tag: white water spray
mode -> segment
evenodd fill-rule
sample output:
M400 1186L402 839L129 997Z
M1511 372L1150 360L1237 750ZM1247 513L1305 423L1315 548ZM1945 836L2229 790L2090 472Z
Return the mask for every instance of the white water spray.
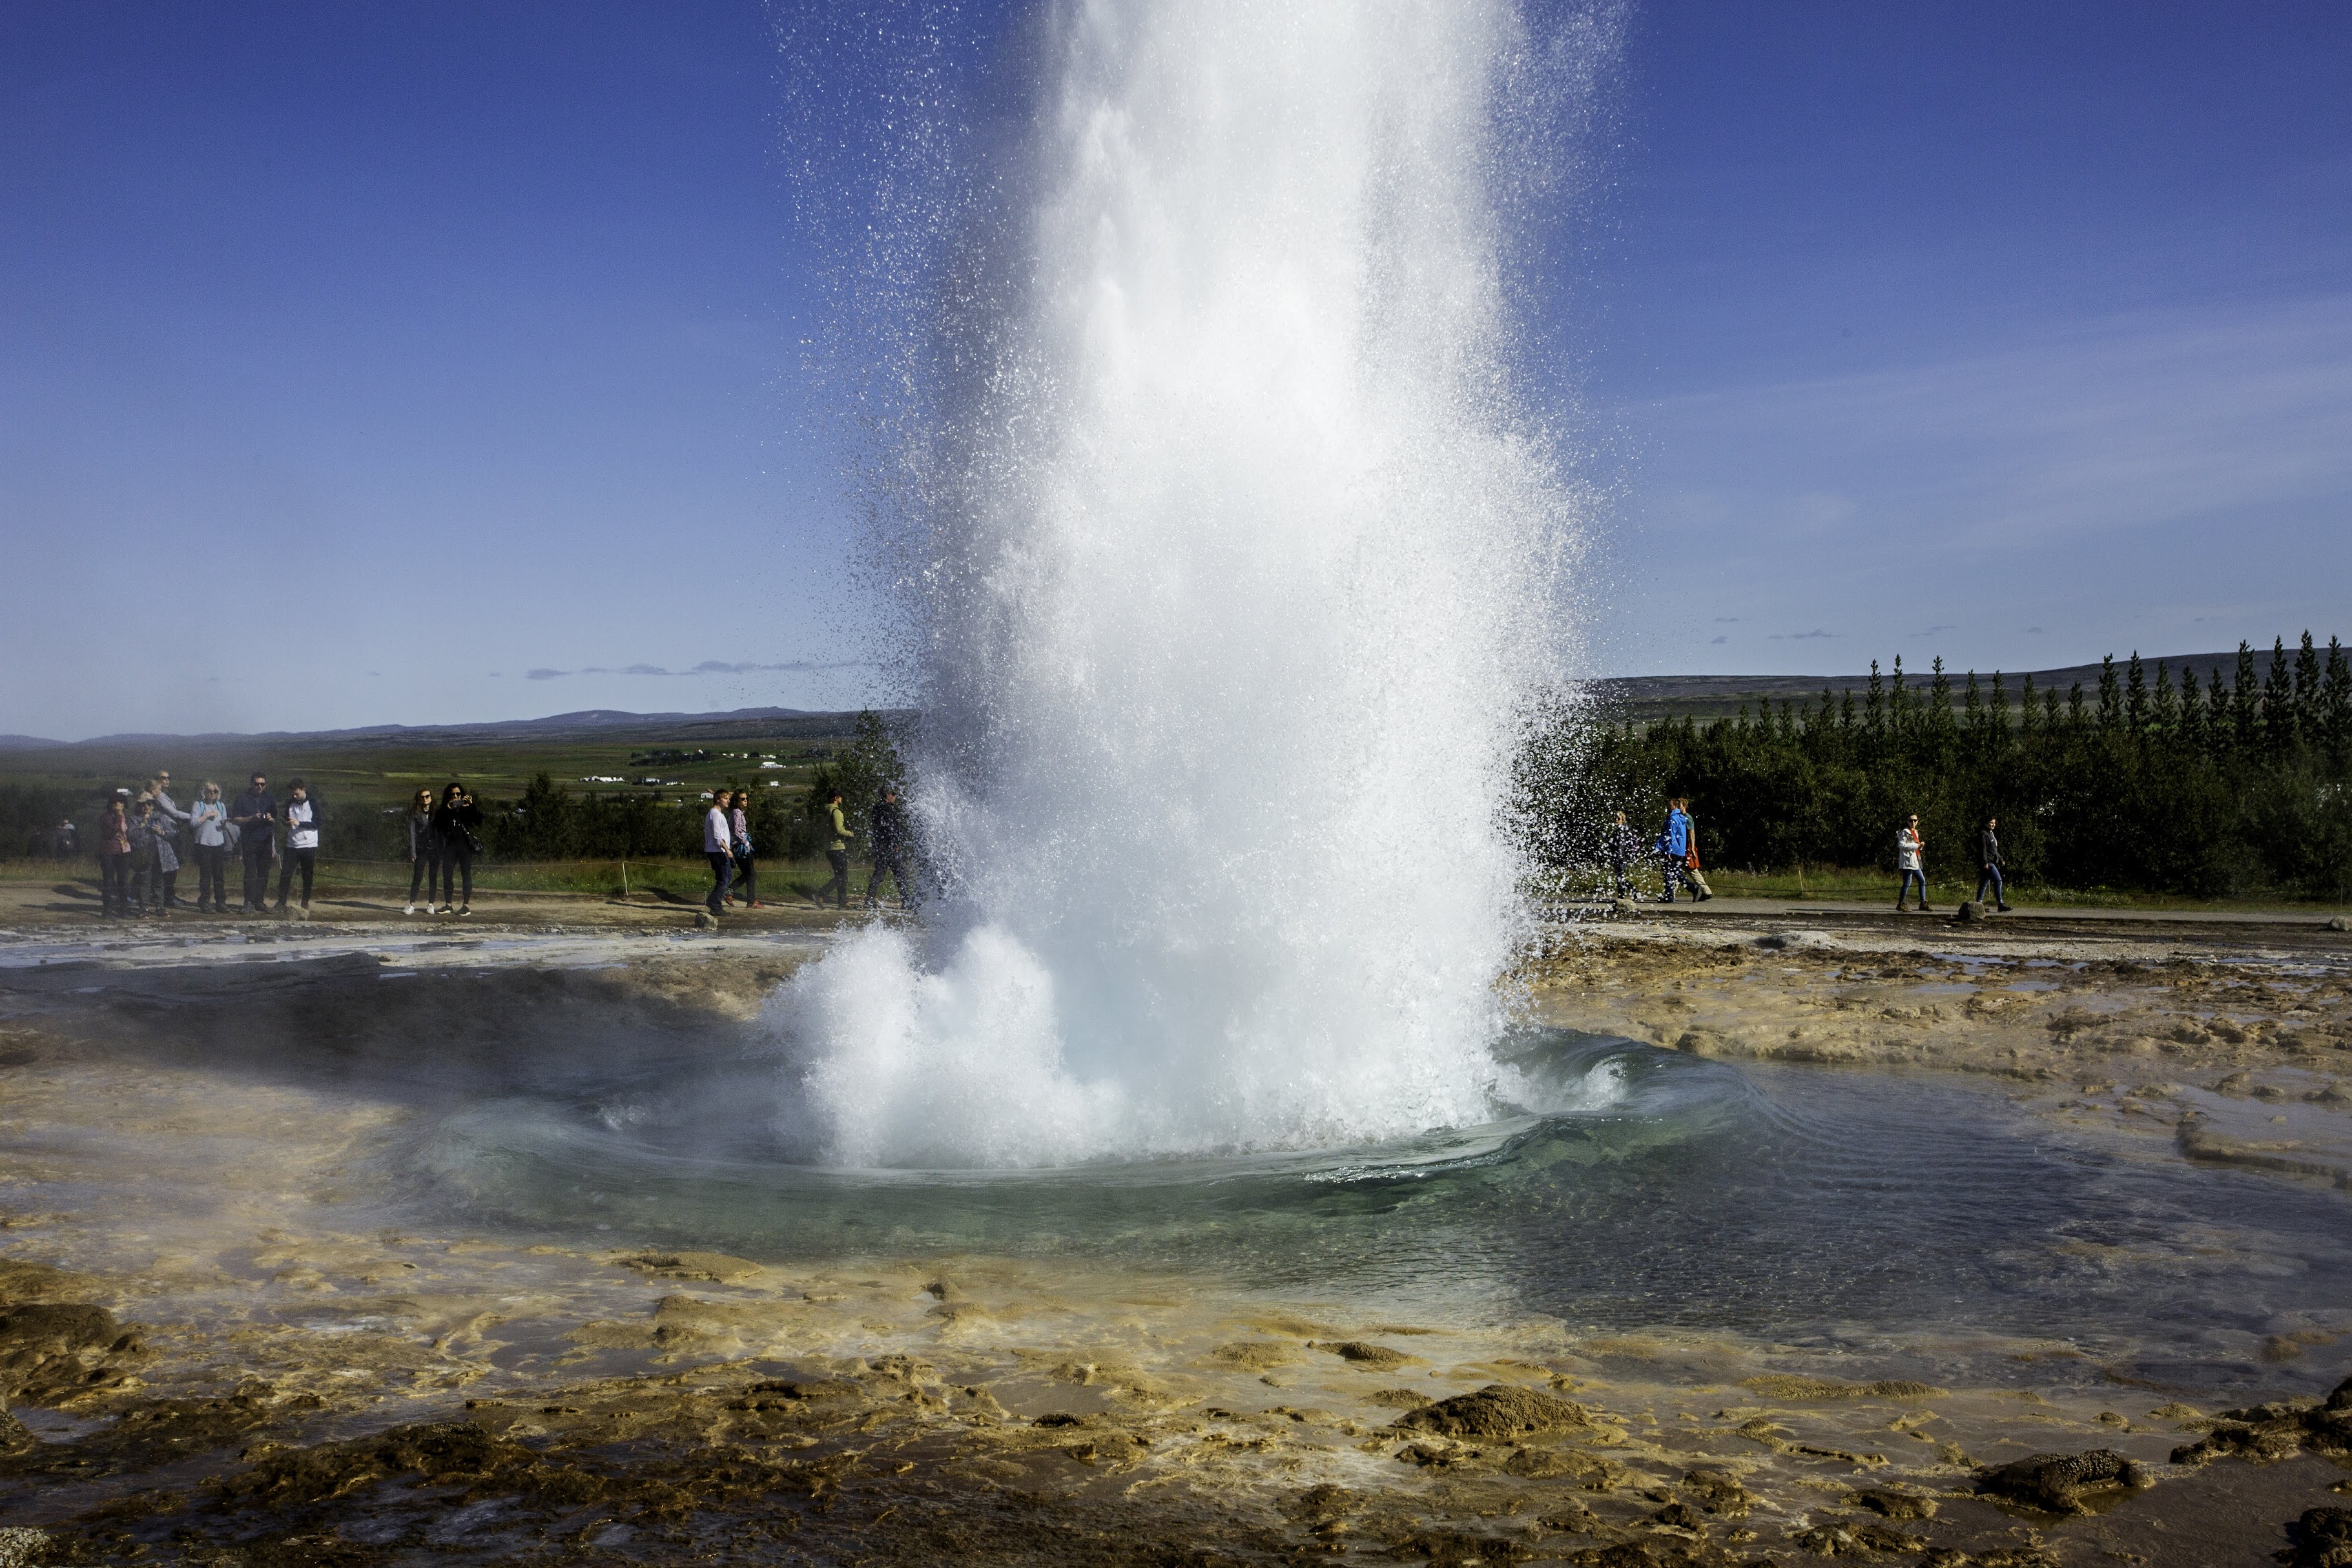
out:
M1502 0L1215 4L1203 0L1072 0L1047 35L1056 53L1014 265L1024 284L932 489L940 498L919 563L918 816L958 890L925 944L878 930L857 936L790 983L772 1009L836 1159L845 1164L1008 1165L1372 1140L1486 1119L1499 1079L1488 1051L1507 1008L1496 984L1517 941L1517 858L1499 818L1519 713L1557 667L1559 575L1572 530L1569 492L1509 404L1500 226L1491 191L1497 93L1524 35Z

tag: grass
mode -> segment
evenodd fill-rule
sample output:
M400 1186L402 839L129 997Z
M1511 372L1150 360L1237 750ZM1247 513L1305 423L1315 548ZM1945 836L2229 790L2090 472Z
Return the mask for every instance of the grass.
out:
M1891 906L1899 879L1895 873L1864 868L1810 866L1760 872L1713 868L1704 872L1711 888L1720 896L1767 900L1882 903ZM2263 895L2207 899L2178 894L2120 890L2112 889L2068 889L2028 885L2013 880L2006 888L2010 901L2076 908L2133 910L2259 910L2284 908L2334 908L2324 902ZM1928 875L1930 902L1953 905L1974 896L1978 879L1971 869L1964 879ZM1639 898L1655 900L1662 885L1654 864L1636 867L1633 877ZM1588 890L1590 881L1565 880L1551 890L1577 897Z

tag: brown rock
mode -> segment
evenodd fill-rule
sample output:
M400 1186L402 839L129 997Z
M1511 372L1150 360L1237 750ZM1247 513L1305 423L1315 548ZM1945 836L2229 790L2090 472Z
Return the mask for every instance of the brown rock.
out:
M1577 1429L1592 1424L1584 1406L1520 1385L1493 1384L1475 1393L1456 1395L1399 1417L1392 1426L1458 1437L1503 1438L1536 1433Z

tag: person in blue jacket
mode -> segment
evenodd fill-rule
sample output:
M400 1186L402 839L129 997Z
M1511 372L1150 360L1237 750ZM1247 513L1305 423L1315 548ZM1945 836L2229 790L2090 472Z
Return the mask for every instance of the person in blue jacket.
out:
M1686 860L1690 843L1690 819L1683 808L1683 800L1679 797L1671 801L1664 826L1654 847L1660 858L1664 882L1661 901L1673 903L1677 879L1688 883ZM1695 902L1698 894L1694 887L1692 892Z

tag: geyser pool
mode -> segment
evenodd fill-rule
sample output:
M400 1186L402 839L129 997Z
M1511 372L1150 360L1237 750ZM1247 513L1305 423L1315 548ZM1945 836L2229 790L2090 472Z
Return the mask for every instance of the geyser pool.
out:
M1496 984L1517 939L1517 858L1497 811L1523 708L1556 668L1563 629L1554 611L1574 530L1573 491L1513 397L1496 164L1507 87L1529 47L1516 10L1494 0L1263 5L1129 0L1054 11L1029 147L987 174L1024 190L1011 216L970 237L961 265L997 280L1003 297L977 349L934 357L941 423L908 455L926 500L901 578L911 601L914 805L949 890L924 941L879 932L855 939L788 987L775 1014L835 1163L1014 1165L1341 1143L1487 1121L1510 1087L1490 1051L1510 1011Z

